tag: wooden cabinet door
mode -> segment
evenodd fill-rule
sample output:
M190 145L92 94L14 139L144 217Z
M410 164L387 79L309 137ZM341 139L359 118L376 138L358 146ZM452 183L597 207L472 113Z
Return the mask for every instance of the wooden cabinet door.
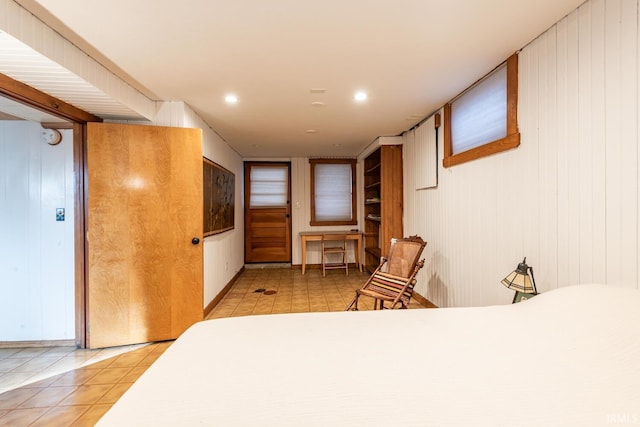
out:
M189 326L203 318L203 243L194 241L202 239L203 210L202 183L202 134L200 129L190 129L96 123L89 123L87 127L87 339L89 348L97 348L172 339L177 337Z

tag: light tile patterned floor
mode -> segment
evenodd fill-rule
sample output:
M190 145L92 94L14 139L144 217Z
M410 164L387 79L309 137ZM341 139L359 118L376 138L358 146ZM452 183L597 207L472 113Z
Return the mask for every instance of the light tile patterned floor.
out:
M146 345L102 350L78 350L72 347L0 349L0 426L93 426L143 372L173 343L165 342ZM309 269L304 276L300 270L277 268L253 268L244 270L233 287L206 319L237 316L283 313L344 310L358 289L370 275L351 268L348 277L341 271L328 271L325 278L319 269ZM360 309L372 309L371 300L361 298ZM409 308L424 308L413 300Z
M0 348L0 393L47 378L53 375L66 372L72 369L90 365L142 347L146 344L131 346L125 346L94 350L80 350L73 347L40 347L18 348Z
M300 270L292 269L265 269L246 269L242 274L234 286L225 297L214 309L207 318L230 317L257 314L327 311L343 311L354 297L356 289L360 288L370 273L362 273L352 268L347 276L340 270L327 271L326 277L322 276L321 270L317 269L307 270L306 274L302 275ZM361 298L359 305L360 309L367 310L373 308L372 300L368 298ZM425 308L421 305L412 300L409 308ZM267 292L254 292L264 288ZM267 291L275 291L274 295Z
M52 376L0 394L0 426L65 426L69 425L92 426L117 400L142 373L170 346L172 342L150 344L81 368ZM32 361L43 360L42 355L33 355ZM0 362L11 360L10 355L0 360ZM57 347L61 351L68 348Z

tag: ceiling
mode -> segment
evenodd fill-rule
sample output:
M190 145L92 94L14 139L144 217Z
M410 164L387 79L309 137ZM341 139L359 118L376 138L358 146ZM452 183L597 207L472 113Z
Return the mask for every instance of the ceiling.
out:
M27 120L42 123L63 123L67 121L60 118L28 106L19 102L0 96L0 120Z
M378 136L397 135L411 128L581 4L583 0L398 0L391 2L364 0L327 0L315 2L295 0L245 0L229 1L207 0L168 1L146 0L83 0L81 8L75 0L17 0L22 5L152 100L185 101L243 157L322 156L355 156ZM358 103L352 98L357 90L366 91L368 100ZM232 93L239 98L235 105L225 103L225 95Z

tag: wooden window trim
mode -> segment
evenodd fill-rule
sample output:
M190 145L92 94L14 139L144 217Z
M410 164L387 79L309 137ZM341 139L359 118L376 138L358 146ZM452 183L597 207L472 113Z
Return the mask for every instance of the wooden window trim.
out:
M312 226L328 226L351 225L357 225L357 195L356 191L357 187L356 178L356 159L309 159L310 167L310 213L311 217L310 224ZM315 164L350 164L351 166L352 180L351 178L352 186L351 192L352 198L352 221L317 221L315 215Z
M520 136L517 123L518 83L518 56L517 52L507 59L507 136L460 153L452 154L451 119L451 101L444 106L444 151L443 166L446 168L474 160L511 149L518 147L520 144Z

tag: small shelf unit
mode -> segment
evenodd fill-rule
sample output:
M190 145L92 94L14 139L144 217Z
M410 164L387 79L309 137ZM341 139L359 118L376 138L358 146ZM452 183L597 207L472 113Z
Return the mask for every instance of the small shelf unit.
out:
M373 272L380 262L381 257L387 256L391 238L402 238L402 145L381 145L364 159L364 265L368 271Z

